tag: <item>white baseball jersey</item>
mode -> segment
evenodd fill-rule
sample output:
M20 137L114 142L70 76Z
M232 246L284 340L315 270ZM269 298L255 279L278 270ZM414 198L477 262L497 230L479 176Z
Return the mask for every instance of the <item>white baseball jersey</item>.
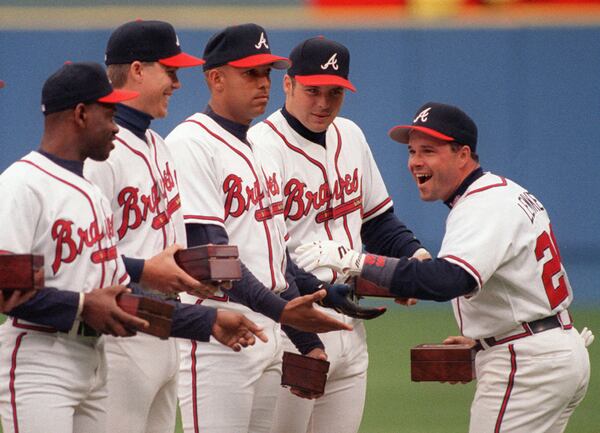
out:
M491 173L486 173L472 184L454 205L447 219L445 236L438 256L462 267L477 281L478 291L468 296L456 298L453 302L456 318L464 335L475 339L499 335L511 330L522 323L550 316L566 309L572 301L572 291L560 255L547 212L541 203L530 193L512 181Z
M270 176L280 181L283 198L283 212L289 237L288 244L292 258L296 257L295 250L302 243L319 240L335 240L354 250L362 251L361 228L363 223L387 210L393 205L363 133L357 125L348 119L338 117L327 130L325 147L308 140L293 130L278 110L265 120L251 128L249 134ZM365 395L368 360L365 329L362 321L350 318L329 309L323 310L340 321L354 324L354 332L333 332L321 336L331 365L324 396L314 401L301 399L284 390L279 394L272 432L306 433L310 422L310 432L325 433L331 431L331 419L336 419L336 433L356 433L361 423ZM316 275L323 281L334 282L338 275L328 269ZM286 350L296 350L286 338ZM340 421L339 413L347 414Z
M572 299L572 292L547 212L541 203L530 193L512 181L491 173L486 173L471 184L455 201L446 223L446 232L439 256L465 269L477 282L478 287L473 293L453 300L455 316L462 333L471 338L493 337L501 343L490 347L486 340L481 343L485 350L478 352L476 359L477 388L471 409L470 432L504 431L530 433L563 432L570 416L585 395L589 379L589 357L582 338L573 327L567 309ZM561 326L533 334L522 323L552 316L556 314Z
M96 288L128 283L129 279L116 246L113 217L109 202L95 185L74 173L58 165L39 153L32 152L11 166L0 176L0 193L5 201L0 211L3 227L0 233L0 250L44 255L45 286L84 293ZM103 338L85 337L57 332L51 328L9 318L0 329L0 412L5 432L18 431L22 433L45 431L64 433L78 431L101 433L105 431L106 403L106 376Z
M285 230L280 207L274 207L272 197L278 194L278 184L266 178L261 165L257 162L252 147L230 134L207 115L197 112L175 128L166 138L178 166L185 222L216 225L224 228L228 234L230 244L238 246L240 258L252 273L267 287L279 293L286 288L285 275Z
M146 142L121 126L114 142L115 147L106 161L100 162L87 160L85 164L86 177L99 186L110 200L114 214L114 229L118 239L119 251L127 257L149 259L175 243L185 245L185 234L175 167L170 154L162 138L152 130L146 130ZM149 431L172 431L175 425L177 392L178 352L176 339L161 340L153 336L141 333L134 337L126 339L107 337L109 407L108 430L114 433L143 433Z
M279 293L286 288L285 273L286 263L284 225L280 209L272 203L277 202L277 183L266 177L253 152L253 147L241 141L204 114L196 113L175 128L166 139L177 164L185 223L213 224L224 228L229 236L229 243L238 246L240 259L265 286ZM264 328L269 340L244 350L241 355L214 341L206 343L184 341L180 343L182 359L180 374L179 398L184 432L223 433L268 433L270 426L280 379L282 349L278 323L240 304L228 302L226 298L203 300L203 305L229 309L241 312Z

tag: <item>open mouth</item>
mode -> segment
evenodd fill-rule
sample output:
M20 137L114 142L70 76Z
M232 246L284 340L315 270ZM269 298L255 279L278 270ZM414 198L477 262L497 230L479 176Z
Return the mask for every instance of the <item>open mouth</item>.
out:
M415 176L417 180L418 184L423 184L430 180L432 176L433 175L425 174L416 174Z

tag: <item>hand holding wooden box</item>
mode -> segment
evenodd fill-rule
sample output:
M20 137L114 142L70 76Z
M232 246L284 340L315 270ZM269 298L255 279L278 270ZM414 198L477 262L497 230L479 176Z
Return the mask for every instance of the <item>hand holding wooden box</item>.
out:
M452 344L448 345L440 344L423 344L415 346L411 350L411 377L412 381L462 382L464 383L472 381L475 377L475 368L474 363L477 350L474 344Z
M230 288L232 282L241 279L241 264L237 246L233 245L217 245L209 244L180 250L175 253L175 261L184 271L197 280L202 282L215 284L223 288Z
M148 321L150 325L147 329L140 329L139 331L156 336L162 339L168 339L171 332L173 311L175 307L171 304L166 302L138 295L123 293L117 299L118 306L129 314L134 315Z
M283 355L282 376L281 385L299 389L308 394L323 395L330 363L327 361L285 351Z

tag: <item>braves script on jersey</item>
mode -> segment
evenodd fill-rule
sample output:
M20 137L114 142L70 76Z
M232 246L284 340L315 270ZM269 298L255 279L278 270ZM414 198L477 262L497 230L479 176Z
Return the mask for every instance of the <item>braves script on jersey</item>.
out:
M85 166L86 177L98 185L111 201L115 216L115 230L118 237L120 251L128 257L149 258L176 242L185 246L185 236L180 198L171 156L161 137L151 130L146 133L147 143L121 126L115 142L115 148L106 162L86 161Z
M0 211L3 227L0 233L0 250L44 255L46 286L69 291L84 292L112 285L128 283L129 279L116 247L115 228L109 203L97 187L78 175L61 167L37 152L32 152L6 170L0 178L0 193L5 201ZM79 431L98 433L104 431L106 380L103 339L83 337L57 332L51 328L14 319L6 321L0 329L0 405L5 431L25 432L52 431L56 432Z
M249 135L258 148L262 159L272 157L277 166L274 170L281 170L283 199L283 212L290 238L288 245L293 258L295 250L300 244L323 239L335 239L353 249L361 250L362 246L360 231L363 223L389 209L392 203L362 131L352 121L338 117L327 131L327 146L323 147L306 139L294 131L278 110L264 121L250 129ZM322 280L331 281L335 278L331 273Z
M28 253L44 255L45 261L45 279L47 287L55 287L67 290L87 292L95 288L126 283L128 279L114 240L115 229L112 211L108 202L97 187L84 179L52 162L37 152L32 152L6 170L2 176L0 186L6 205L2 207L3 229L0 233L0 249L16 253Z
M176 180L176 174L170 154L162 138L151 130L146 130L146 142L121 126L114 142L115 146L107 161L99 162L88 160L85 164L85 171L90 180L100 186L110 200L115 217L115 232L118 237L119 251L128 257L148 259L177 242L185 246L185 236L180 198ZM175 420L177 386L178 352L175 339L164 341L147 334L139 334L135 337L126 339L107 338L107 356L109 360L109 407L108 430L115 433L142 433L150 427L164 431L173 428Z
M521 323L549 316L566 309L572 300L572 291L563 266L547 212L542 205L534 196L512 181L491 173L487 173L472 184L465 193L455 202L447 220L445 235L439 256L460 266L475 278L480 290L475 296L457 298L453 303L457 320L464 335L473 338L479 338L499 335L515 328Z

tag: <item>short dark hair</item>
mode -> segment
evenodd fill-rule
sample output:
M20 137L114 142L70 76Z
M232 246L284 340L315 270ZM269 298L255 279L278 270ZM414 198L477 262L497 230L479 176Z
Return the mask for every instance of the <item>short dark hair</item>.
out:
M453 152L458 152L461 148L465 146L470 147L467 145L456 142L450 142L449 145L450 145ZM471 157L475 162L479 162L479 157L475 152L471 151Z

